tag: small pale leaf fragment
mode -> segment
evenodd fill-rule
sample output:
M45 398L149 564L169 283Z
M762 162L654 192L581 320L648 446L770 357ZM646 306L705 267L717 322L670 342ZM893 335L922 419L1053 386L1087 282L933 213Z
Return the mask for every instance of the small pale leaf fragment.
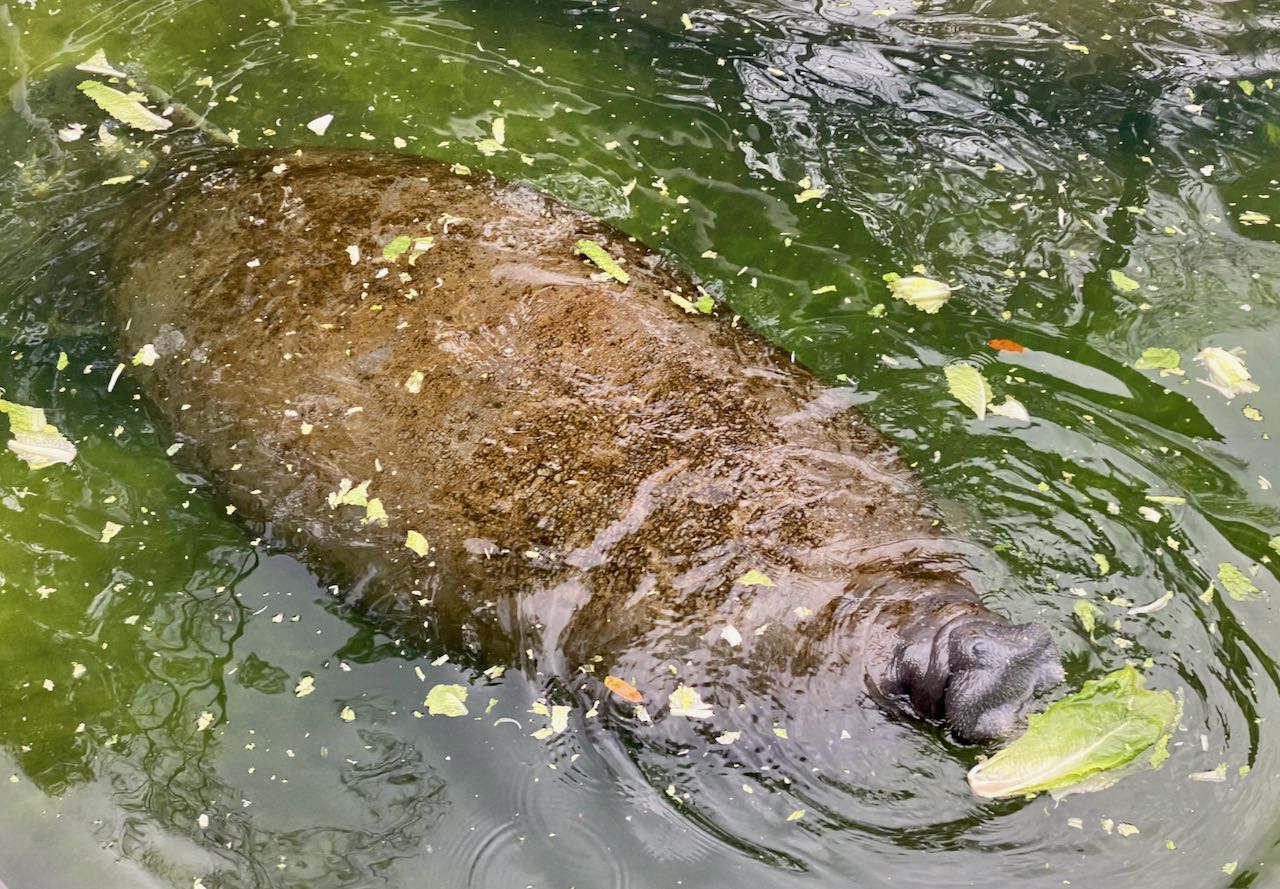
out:
M921 276L914 275L894 278L887 283L893 296L928 314L936 314L950 298L953 289L944 282Z
M1099 607L1087 600L1076 600L1073 611L1086 633L1092 637L1098 620L1104 616L1104 612Z
M369 503L368 490L371 480L367 480L353 488L351 479L345 478L340 481L339 490L328 495L328 501L330 508L335 508L341 505L347 505L363 507L367 508Z
M153 344L149 343L143 345L133 357L131 362L133 366L143 365L148 367L153 366L158 358L160 357Z
M112 65L109 61L103 49L99 48L89 58L75 66L76 70L86 73L97 74L109 77L116 77L122 79L127 79L129 75Z
M629 284L630 276L607 251L596 242L588 239L582 239L576 242L574 249L576 253L585 257L612 278L623 284Z
M999 405L993 404L988 405L988 411L995 415L1030 423L1031 418L1025 406L1013 396L1006 395L1004 403Z
M1117 269L1113 269L1109 273L1110 280L1115 287L1122 292L1130 292L1138 290L1141 285L1135 280L1123 272Z
M711 717L713 712L711 706L703 701L697 691L685 685L681 685L670 694L669 703L671 715L702 719Z
M420 394L425 380L425 376L423 372L416 370L410 373L404 384L404 388L411 394Z
M313 676L307 675L300 678L295 687L294 692L296 697L300 698L305 697L315 692L315 681Z
M309 121L306 125L307 128L318 136L323 136L334 119L334 115L330 113L321 116Z
M1154 369L1167 370L1176 370L1180 364L1180 356L1177 350L1170 348L1154 347L1144 349L1141 355L1134 363L1134 368L1142 370Z
M1204 366L1209 373L1209 379L1203 379L1199 381L1213 388L1229 399L1241 394L1259 392L1259 386L1252 382L1251 375L1242 359L1237 354L1218 347L1209 347L1198 353L1195 360Z
M382 502L379 498L370 498L366 506L366 515L361 520L361 525L375 523L385 526L388 524L388 516Z
M429 550L429 544L425 537L419 532L415 530L408 530L406 537L405 546L421 557L427 557Z
M154 113L142 104L147 96L135 92L125 93L95 81L87 80L78 84L78 89L98 105L101 109L121 123L141 131L152 132L168 130L172 126L172 122Z
M1227 763L1223 762L1211 770L1195 772L1188 775L1189 780L1202 783L1222 783L1227 780L1226 775Z
M985 418L988 404L991 400L992 394L989 384L979 369L971 364L959 363L945 366L944 370L950 393L960 402L974 412L980 421Z
M428 693L424 702L430 715L440 715L450 717L459 717L467 715L468 710L465 704L468 691L465 686L454 684L436 684Z
M409 250L413 243L413 239L407 235L399 235L390 241L383 249L382 258L389 262L395 262L402 255Z
M1262 590L1255 585L1249 575L1231 563L1224 562L1218 564L1217 579L1229 597L1237 601L1248 601L1263 598Z
M345 722L353 722L356 718L356 712L349 706L344 706L339 715L341 720Z
M787 822L795 822L805 817L806 813L805 809L796 809L789 813L786 819Z
M735 580L735 584L743 586L754 586L775 587L776 585L772 579L758 569L751 569Z
M691 301L682 295L668 291L669 300L689 314L711 314L714 307L714 301L709 295L703 294L696 301Z
M123 528L123 526L114 522L109 521L105 523L100 535L100 542L105 543L110 542Z
M7 444L8 449L21 459L34 471L60 463L71 463L76 456L76 448L57 428L47 422L43 409L0 400L0 414L7 415L12 438Z

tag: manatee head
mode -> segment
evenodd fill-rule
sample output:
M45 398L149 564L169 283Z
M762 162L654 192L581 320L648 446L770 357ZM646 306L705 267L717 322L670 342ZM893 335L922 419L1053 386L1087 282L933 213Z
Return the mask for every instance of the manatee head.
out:
M947 639L949 668L941 716L956 735L966 740L978 742L1008 737L1018 728L1021 716L1034 695L1058 685L1064 676L1057 648L1046 629L1038 624L1013 625L1001 619L975 618L951 629Z
M894 652L885 689L896 697L907 699L918 716L943 721L958 738L974 743L1007 737L1016 731L1033 696L1058 684L1064 676L1057 648L1045 627L1035 624L1016 625L980 608L958 616L929 615L911 626Z

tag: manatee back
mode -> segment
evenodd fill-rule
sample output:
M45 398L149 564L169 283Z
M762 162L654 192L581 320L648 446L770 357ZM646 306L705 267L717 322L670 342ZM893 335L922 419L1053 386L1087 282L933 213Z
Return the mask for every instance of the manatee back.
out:
M527 188L455 172L433 161L349 152L246 155L176 175L118 239L114 272L129 354L150 342L161 357L144 375L152 400L241 516L264 526L360 595L417 617L427 602L440 627L467 626L460 638L527 638L526 626L539 627L547 647L593 654L704 624L731 608L740 627L782 621L798 606L814 614L847 589L859 569L936 541L920 492L892 451L841 398L772 347L722 317L687 316L670 297L697 298L691 283L619 233ZM369 484L389 519L362 524L367 508L329 504L345 479ZM627 285L604 279L573 250L582 238L600 243L631 275ZM786 596L745 604L733 581L753 569L787 586ZM403 546L410 530L424 534L432 549L423 557Z

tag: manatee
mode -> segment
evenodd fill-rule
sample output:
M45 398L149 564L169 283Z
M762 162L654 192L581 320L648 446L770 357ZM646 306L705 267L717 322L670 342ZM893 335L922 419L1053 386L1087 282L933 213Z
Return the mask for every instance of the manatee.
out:
M127 355L147 359L134 370L152 406L229 508L275 545L296 553L346 600L473 665L503 663L598 699L610 699L602 681L610 674L636 687L657 720L676 686L694 688L721 728L753 697L784 711L799 702L836 729L870 713L933 721L964 741L981 742L1013 733L1033 698L1063 679L1059 653L1044 626L1012 623L984 606L970 582L971 570L908 467L850 403L847 388L831 388L739 322L723 305L708 306L691 280L637 241L531 188L414 157L343 150L262 151L174 151L115 214L108 267ZM617 261L623 274L611 277L581 254L588 241Z

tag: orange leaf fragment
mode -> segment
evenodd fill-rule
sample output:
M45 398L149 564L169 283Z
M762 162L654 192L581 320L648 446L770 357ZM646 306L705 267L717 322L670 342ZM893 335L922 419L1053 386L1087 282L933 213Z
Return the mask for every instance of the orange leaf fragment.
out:
M636 704L642 703L644 699L642 693L629 683L613 675L607 675L604 680L605 687L614 694L626 701Z
M987 344L992 349L999 351L1018 353L1027 351L1025 347L1015 341L1007 339L990 339Z

